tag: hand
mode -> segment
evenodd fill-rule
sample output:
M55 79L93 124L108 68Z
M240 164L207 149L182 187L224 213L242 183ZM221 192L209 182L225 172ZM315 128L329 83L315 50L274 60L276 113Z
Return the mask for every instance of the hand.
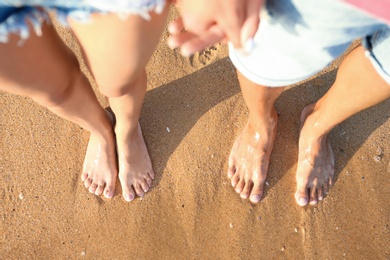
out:
M250 44L258 28L260 8L265 0L177 0L177 4L182 13L182 17L171 23L168 28L171 35L168 44L173 48L181 46L182 55L188 56L213 44L228 40L233 43L235 48L246 47L249 41Z

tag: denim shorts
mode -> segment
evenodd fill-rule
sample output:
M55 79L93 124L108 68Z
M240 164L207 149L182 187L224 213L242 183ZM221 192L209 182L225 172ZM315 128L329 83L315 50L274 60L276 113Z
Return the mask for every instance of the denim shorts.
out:
M149 19L149 12L153 11L157 13L161 13L165 4L165 0L0 0L0 42L4 43L8 41L9 34L15 34L19 35L22 42L29 37L29 29L26 21L28 20L32 25L34 31L39 35L41 34L41 28L42 22L50 22L46 11L55 11L57 19L64 25L67 25L67 18L70 17L81 22L87 22L91 13L116 13L121 17L126 17L127 15L136 14L141 16L146 19Z
M342 54L355 39L362 38L362 43L366 50L366 55L384 80L390 84L390 26L364 12L339 0L269 0L261 18L259 29L254 38L254 49L248 54L230 47L230 58L238 70L246 77L253 82L263 86L276 87L291 85L308 78L321 70Z

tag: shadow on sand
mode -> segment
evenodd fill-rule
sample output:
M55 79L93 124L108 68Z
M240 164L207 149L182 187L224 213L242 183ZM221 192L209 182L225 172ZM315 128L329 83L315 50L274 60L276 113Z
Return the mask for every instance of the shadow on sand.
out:
M141 123L157 176L155 181L156 187L163 177L163 172L169 158L191 129L204 114L215 106L240 92L239 86L235 70L229 59L225 58L214 63L194 73L147 92L141 118ZM271 189L286 173L291 167L295 167L298 153L299 118L302 110L305 106L319 99L331 86L336 76L336 70L332 70L311 80L284 91L276 102L276 108L280 115L276 140L269 170L268 186L266 191ZM330 135L330 139L336 157L335 182L349 160L362 145L374 130L388 120L389 114L374 113L384 107L390 107L390 99L378 105L380 109L369 109L352 117L333 129ZM361 119L369 125L363 132L359 132L357 136L349 135L349 127L361 123ZM168 133L167 127L180 130ZM227 169L221 169L224 173ZM240 102L244 102L242 98Z

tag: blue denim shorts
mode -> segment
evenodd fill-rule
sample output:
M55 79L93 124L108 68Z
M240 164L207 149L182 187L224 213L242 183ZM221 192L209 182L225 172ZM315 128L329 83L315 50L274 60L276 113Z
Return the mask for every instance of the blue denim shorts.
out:
M230 46L230 58L238 70L246 77L253 82L263 86L276 87L291 85L308 78L321 70L342 54L355 39L362 38L362 43L366 50L366 55L371 61L378 73L390 84L390 26L367 14L339 0L269 0L262 16L259 29L254 38L254 49L248 55Z
M22 42L29 37L29 30L26 20L30 22L35 32L40 36L42 22L49 21L47 11L55 11L58 19L63 25L67 25L67 18L71 17L81 22L87 21L91 13L116 13L121 17L126 17L127 15L136 14L148 20L150 10L160 14L165 4L165 0L77 0L0 0L0 42L6 43L10 33L19 35Z

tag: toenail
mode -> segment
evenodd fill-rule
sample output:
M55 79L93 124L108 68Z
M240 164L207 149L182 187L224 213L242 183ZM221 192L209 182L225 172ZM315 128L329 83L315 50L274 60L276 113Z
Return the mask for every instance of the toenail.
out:
M252 202L257 203L260 201L261 197L260 195L252 195L250 199L251 199Z
M298 203L300 206L304 206L308 203L307 198L300 198Z
M131 201L134 199L133 195L129 194L126 194L125 196L125 200L130 202Z
M106 191L105 195L107 199L108 198L112 198L113 196L113 192L109 191Z
M247 199L248 198L248 194L240 194L240 197L243 199Z

